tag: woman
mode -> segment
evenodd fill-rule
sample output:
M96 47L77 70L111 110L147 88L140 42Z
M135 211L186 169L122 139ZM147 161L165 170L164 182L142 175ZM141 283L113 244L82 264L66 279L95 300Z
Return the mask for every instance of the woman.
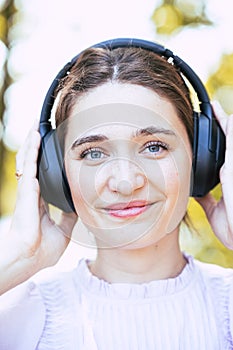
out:
M136 48L121 48L113 50L92 47L82 53L70 73L64 78L59 87L55 114L57 127L63 136L64 165L76 213L63 213L59 227L50 218L45 203L40 197L39 184L37 180L37 156L40 143L40 136L35 125L17 157L17 168L24 173L19 179L17 202L10 232L2 239L5 254L2 258L2 292L10 291L1 297L3 306L5 299L10 306L2 308L0 323L1 327L0 341L1 349L207 349L233 349L232 322L233 271L201 263L181 252L178 240L180 224L185 217L190 190L192 165L193 121L193 109L188 90L175 66L152 52ZM227 139L225 162L221 170L223 198L217 204L210 194L198 200L203 207L214 232L227 247L233 248L233 231L231 186L233 169L233 162L230 156L233 145L230 135L233 131L233 116L227 118L216 103L213 107ZM81 260L75 270L40 283L28 282L21 284L36 272L55 263L67 247L77 216L94 236L97 247L97 258L93 261Z

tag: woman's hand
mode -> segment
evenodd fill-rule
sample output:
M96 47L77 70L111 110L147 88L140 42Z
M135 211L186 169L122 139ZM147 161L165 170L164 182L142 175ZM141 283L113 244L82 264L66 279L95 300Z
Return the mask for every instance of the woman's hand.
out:
M50 218L48 208L46 204L40 196L39 184L36 177L37 171L37 162L38 152L40 145L40 135L37 129L38 125L34 125L27 138L24 144L20 149L16 158L16 166L17 172L22 174L18 180L18 187L16 204L9 233L0 234L0 294L22 282L41 269L55 264L63 253L69 243L72 231L77 219L77 215L73 213L69 214L62 212L60 224L58 225Z
M210 193L205 196L201 198L195 198L200 204L203 208L205 212L209 222L213 230L216 235L225 246L230 249L233 249L233 115L227 116L221 107L218 102L213 103L214 112L220 124L222 129L226 136L226 146L225 161L221 169L220 174L220 180L222 188L222 197L218 203Z

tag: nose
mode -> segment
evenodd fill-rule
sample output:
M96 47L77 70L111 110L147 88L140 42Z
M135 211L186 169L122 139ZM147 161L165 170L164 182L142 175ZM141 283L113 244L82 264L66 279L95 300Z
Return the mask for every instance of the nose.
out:
M110 191L121 193L123 195L131 195L134 191L143 187L146 182L146 178L145 174L141 168L136 164L132 161L127 159L116 159L111 165L111 174L108 182Z

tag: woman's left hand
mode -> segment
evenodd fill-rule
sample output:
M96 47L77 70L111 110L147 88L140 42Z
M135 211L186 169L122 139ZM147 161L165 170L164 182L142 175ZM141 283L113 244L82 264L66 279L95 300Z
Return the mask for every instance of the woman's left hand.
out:
M226 136L226 144L225 161L220 171L220 180L222 188L222 198L217 202L214 198L210 193L205 196L201 198L195 198L203 208L214 233L226 247L233 250L233 115L227 116L221 107L218 102L214 102L213 105L214 113L220 124L222 129Z

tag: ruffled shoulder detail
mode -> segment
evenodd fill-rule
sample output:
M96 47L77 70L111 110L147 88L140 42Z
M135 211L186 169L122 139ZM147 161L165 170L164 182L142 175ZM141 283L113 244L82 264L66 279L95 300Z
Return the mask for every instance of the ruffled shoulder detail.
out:
M43 331L45 320L45 306L39 290L36 285L36 284L30 281L22 284L11 290L0 297L0 350L32 350L36 349L38 342Z

